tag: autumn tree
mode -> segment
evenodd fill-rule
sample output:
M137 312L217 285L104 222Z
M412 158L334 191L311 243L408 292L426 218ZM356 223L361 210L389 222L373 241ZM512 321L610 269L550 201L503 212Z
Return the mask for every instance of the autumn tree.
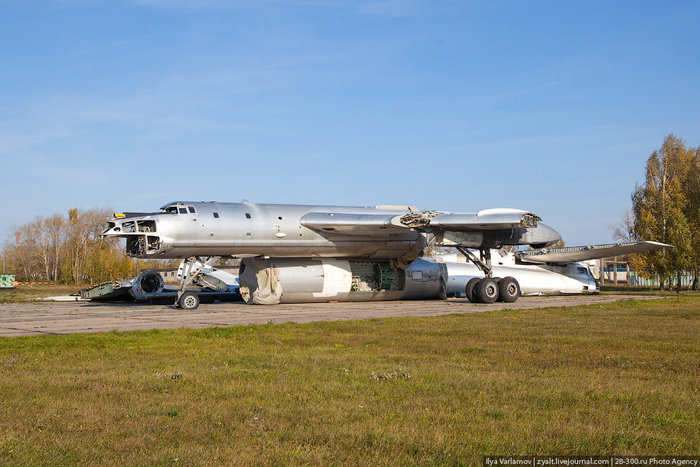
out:
M3 256L9 269L25 280L47 280L78 284L102 282L110 280L128 279L136 274L137 262L125 255L121 243L116 239L101 239L100 235L111 212L109 209L94 209L82 211L70 209L65 217L59 214L48 217L39 217L17 229L20 242L7 242L3 249Z
M640 272L647 275L657 274L661 281L661 285L675 274L679 285L681 272L698 265L694 260L693 239L697 232L688 216L690 207L697 199L691 200L692 195L689 191L689 180L693 172L692 164L697 150L686 148L682 140L671 134L666 137L659 151L655 151L648 157L644 183L636 186L632 197L634 224L634 235L639 241L652 240L670 244L676 248L647 253L640 258Z
M691 240L690 238L694 278L692 286L694 290L698 290L700 278L700 146L693 151L690 151L690 165L684 188L688 195L688 202L686 210L686 217L689 223L691 232Z

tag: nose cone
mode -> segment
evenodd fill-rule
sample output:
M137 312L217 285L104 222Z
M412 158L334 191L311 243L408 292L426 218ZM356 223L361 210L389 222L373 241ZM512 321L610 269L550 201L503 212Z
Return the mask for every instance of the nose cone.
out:
M554 229L540 222L536 227L527 229L527 233L524 237L524 244L528 244L536 248L544 248L555 244L561 240L561 235Z
M543 229L542 232L543 236L547 239L544 246L551 246L561 241L562 238L558 231L544 224L540 223L538 227Z

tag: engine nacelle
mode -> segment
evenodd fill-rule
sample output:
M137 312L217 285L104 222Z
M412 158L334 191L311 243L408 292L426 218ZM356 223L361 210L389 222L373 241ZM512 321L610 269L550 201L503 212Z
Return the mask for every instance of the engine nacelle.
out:
M392 266L390 261L374 260L323 258L314 259L296 258L264 258L256 257L242 259L239 273L240 291L243 298L248 304L266 304L341 301L364 301L445 298L447 277L445 265L420 259L415 260L405 269Z
M161 276L158 272L150 270L145 270L134 279L129 293L133 296L136 301L147 301L153 296L162 293L164 288L164 282Z

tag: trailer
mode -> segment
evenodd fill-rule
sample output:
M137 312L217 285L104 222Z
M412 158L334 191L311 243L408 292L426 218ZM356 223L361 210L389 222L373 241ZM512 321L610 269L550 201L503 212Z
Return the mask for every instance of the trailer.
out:
M127 281L114 281L102 283L79 291L77 295L82 299L100 302L148 302L154 304L174 304L178 296L178 286L166 285L158 271L145 270L135 278ZM203 282L197 287L188 287L186 291L195 294L201 303L212 303L216 301L228 302L241 300L237 276L210 267L202 276Z

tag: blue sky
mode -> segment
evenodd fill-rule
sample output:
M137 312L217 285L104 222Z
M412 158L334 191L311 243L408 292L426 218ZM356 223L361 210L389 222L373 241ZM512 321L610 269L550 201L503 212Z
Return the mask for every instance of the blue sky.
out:
M474 211L495 206L532 210L561 232L569 245L611 241L610 226L629 205L630 192L642 180L645 160L671 131L693 146L700 145L700 3L696 1L550 1L347 1L293 0L219 1L215 0L57 1L0 0L0 186L5 199L0 234L9 239L14 228L38 216L103 205L129 211L152 210L173 199L363 205L412 204L425 209Z

